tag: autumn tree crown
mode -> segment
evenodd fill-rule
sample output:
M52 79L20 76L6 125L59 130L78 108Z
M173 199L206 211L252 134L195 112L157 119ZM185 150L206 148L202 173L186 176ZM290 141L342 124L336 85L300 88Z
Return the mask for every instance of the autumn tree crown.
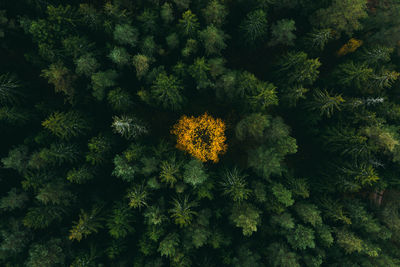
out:
M177 136L177 148L186 151L203 162L210 160L217 163L219 160L218 155L225 153L227 149L225 133L225 124L220 118L214 118L206 113L198 117L187 117L186 115L182 116L179 120L173 127L171 133Z

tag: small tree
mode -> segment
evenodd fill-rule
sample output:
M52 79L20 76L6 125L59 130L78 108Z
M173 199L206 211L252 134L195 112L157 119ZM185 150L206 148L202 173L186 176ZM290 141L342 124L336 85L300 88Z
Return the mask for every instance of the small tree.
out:
M67 112L55 112L48 117L47 119L42 122L42 126L43 126L55 135L62 139L67 140L72 139L70 138L76 137L83 134L89 130L90 128L88 121L82 114L76 111L69 111Z
M296 21L292 20L283 19L276 22L276 24L271 25L271 40L268 45L278 45L278 44L290 46L294 45L294 42L293 42L296 37L294 33L292 32L296 30L295 23L295 22Z
M180 227L184 227L190 225L192 221L194 215L197 215L197 212L193 211L192 208L196 207L198 203L194 202L190 202L188 196L183 197L185 198L179 200L175 199L173 201L173 206L170 210L169 208L169 213L171 213L170 217L174 220L175 224L179 225Z
M202 162L196 159L193 159L188 162L184 167L183 179L185 182L190 184L195 187L204 182L208 177L203 164Z
M225 171L223 180L221 183L224 195L228 195L232 200L239 203L244 200L248 199L249 195L250 197L251 190L247 188L247 183L245 179L248 175L242 174L236 167L231 171L229 170Z
M225 42L228 36L221 30L212 25L211 26L207 26L207 28L199 32L199 37L205 47L206 55L220 54L222 49L223 51L227 46Z
M123 203L118 203L116 204L115 204L112 210L112 214L110 216L107 221L107 226L109 230L110 235L114 238L124 238L130 233L134 231L134 229L131 224L133 220L133 216L131 211L127 205Z
M133 47L136 46L136 45L138 41L139 33L137 29L128 24L117 24L115 27L113 35L114 35L114 39L120 44L123 45L127 44Z
M259 210L251 204L247 203L242 203L238 204L235 204L232 208L232 212L229 218L236 226L242 228L243 235L246 236L250 236L255 232L257 231L257 227L261 222L261 211Z
M84 238L93 233L97 233L99 228L102 228L102 222L101 224L102 219L103 218L99 217L100 209L99 207L94 207L89 213L82 210L81 211L79 216L79 220L76 222L74 222L74 224L70 231L69 238L71 240L75 240L80 241Z
M149 132L148 131L146 127L135 117L127 115L124 115L120 116L114 116L113 118L114 120L112 124L113 131L119 134L123 137L127 139L133 139L145 134Z
M252 45L259 41L263 41L266 37L267 31L267 20L266 15L264 11L260 9L258 9L247 14L247 15L243 22L242 22L240 27L243 34L244 39L245 37L245 42L251 45Z
M199 23L196 15L194 14L189 10L188 10L182 14L182 19L179 20L179 25L181 29L183 34L187 36L194 36L197 31L199 27Z

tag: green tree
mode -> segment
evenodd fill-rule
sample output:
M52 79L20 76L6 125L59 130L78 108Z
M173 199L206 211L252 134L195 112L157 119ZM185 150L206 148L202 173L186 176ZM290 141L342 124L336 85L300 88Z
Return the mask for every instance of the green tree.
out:
M73 168L72 170L68 171L66 179L72 183L82 184L87 182L88 181L93 179L94 177L94 173L92 169L85 165L78 168Z
M343 248L346 254L350 254L354 252L361 252L363 249L363 241L359 238L353 233L352 232L345 229L340 229L336 234L337 240L337 244L342 248Z
M204 166L202 162L196 159L192 159L186 164L184 166L183 180L187 183L195 187L201 184L205 181L207 180L208 176L205 170Z
M65 265L65 256L63 252L62 241L59 239L52 239L44 243L35 243L30 247L28 259L25 266L34 267L48 267L60 265Z
M160 105L166 109L177 110L181 109L186 100L182 93L183 87L178 79L172 75L167 75L164 73L160 73L156 79L151 87L150 95L152 100L158 105Z
M263 10L259 9L258 9L247 14L245 19L242 22L240 28L246 43L252 45L259 41L263 41L266 37L267 33L267 21L266 14Z
M9 151L8 156L1 159L4 168L14 169L20 173L24 173L26 170L28 166L28 162L29 158L28 153L28 147L24 145L20 145L14 148L13 148Z
M294 209L299 217L303 220L303 222L311 224L314 227L322 224L322 218L320 214L321 213L317 208L315 205L306 203L297 203L294 205Z
M124 45L129 45L133 47L137 45L139 34L138 30L130 25L128 24L117 24L115 27L113 34L114 38L119 44Z
M316 26L323 28L330 28L338 32L343 32L350 36L353 32L362 28L362 23L361 25L360 20L367 17L367 0L333 0L330 6L319 10L310 18L311 22Z
M126 204L122 203L116 203L113 208L110 216L107 221L107 226L109 230L110 235L114 238L122 238L126 237L129 233L133 232L134 230L133 226L131 225L133 220L133 216L132 212Z
M140 79L144 76L145 76L148 71L149 67L150 60L149 59L147 56L140 54L138 54L133 57L133 64L136 70L136 74L138 78L139 79Z
M331 117L336 110L340 111L341 110L341 106L345 101L342 97L341 95L330 95L326 89L322 90L318 89L315 89L312 101L310 101L309 106L311 110L318 110L320 111L320 115L323 116Z
M49 83L54 85L55 91L64 93L67 97L69 101L71 101L74 95L74 87L73 83L75 79L75 77L70 73L69 69L64 66L61 62L51 64L48 69L44 69L42 72L42 77L47 78Z
M283 19L276 22L276 23L271 26L271 40L268 44L273 46L278 44L290 46L294 45L294 40L297 36L293 33L296 29L295 22L294 20Z
M354 63L353 61L349 61L349 62L342 64L338 66L338 72L337 76L338 78L338 82L342 85L348 87L354 87L358 89L362 89L368 82L371 78L374 70L370 68L365 64Z
M8 223L4 223L5 229L1 229L0 232L1 241L0 246L0 257L3 261L6 258L19 255L21 254L32 239L32 233L22 225L21 221L12 218L6 222Z
M115 70L109 70L105 71L102 71L92 74L91 78L93 91L93 95L96 99L100 101L104 99L105 93L106 88L111 87L116 85L116 83L115 79L116 79L118 75Z
M213 0L208 3L208 5L201 11L203 12L203 16L208 26L209 25L213 25L216 27L221 27L225 22L228 12L226 6L218 0Z
M191 10L188 10L182 14L182 19L179 19L179 25L183 34L187 36L194 36L197 31L199 27L199 23L196 15L191 12Z
M180 242L179 237L177 233L169 233L168 235L164 237L164 238L160 243L157 251L160 252L161 256L165 256L170 258L174 257L177 252L178 247Z
M122 115L120 116L114 116L113 119L112 127L114 132L117 133L123 137L127 139L133 139L148 133L147 129L136 117L128 115Z
M172 203L173 207L167 211L172 214L169 216L174 220L175 224L179 225L180 228L185 227L191 224L193 217L193 216L197 215L197 212L193 211L192 208L196 207L198 203L189 200L188 196L186 196L182 199L174 199Z
M99 228L102 228L102 222L101 224L102 219L100 216L100 211L101 211L100 207L93 207L89 213L83 210L81 210L78 221L73 223L73 227L70 230L69 239L71 240L75 240L80 241L84 238L85 238L89 235L95 233L97 233Z
M76 73L80 75L84 75L89 77L93 76L91 75L96 72L100 66L100 65L96 58L91 54L86 54L82 56L75 60L76 68Z
M30 115L27 110L25 110L21 108L13 106L14 107L5 106L0 108L0 121L4 121L11 125L21 126L25 124L29 121L30 117Z
M212 84L208 77L209 76L208 74L210 70L209 64L206 61L204 57L200 58L198 58L194 61L193 65L189 66L188 71L192 78L193 77L196 82L196 88L199 89L204 89L208 87L212 86Z
M272 243L272 244L268 246L267 251L268 249L268 255L271 257L268 257L268 261L271 265L269 266L278 267L299 267L301 266L298 261L299 260L299 256L293 252L288 249L284 244L278 243Z
M318 77L319 73L318 69L321 65L318 58L314 59L308 59L308 55L303 52L299 52L295 53L290 51L279 63L279 72L282 76L284 83L291 84L298 83L302 83L310 85L314 83Z
M323 50L329 41L335 37L333 30L329 29L330 28L326 28L324 29L316 29L307 35L306 39L307 43L311 45L311 47L316 48L320 50Z
M141 209L143 207L148 205L147 202L149 196L145 186L143 184L139 185L137 184L135 185L134 185L128 190L127 197L129 201L129 207L137 208Z
M80 136L87 132L90 128L88 120L80 112L74 111L62 112L55 112L50 115L47 119L42 122L42 126L49 130L51 132L58 137L64 140L68 140L74 137Z
M16 77L8 73L4 74L0 74L0 104L4 105L5 104L13 104L17 103L22 95L19 91L18 88L20 87L20 83L16 78Z
M261 224L261 211L251 204L244 202L242 203L238 203L233 206L231 214L229 218L234 223L236 227L242 228L242 232L244 236L250 236L257 231L257 227Z
M286 236L289 244L295 249L306 250L304 249L311 248L315 248L314 232L315 231L310 228L304 226L300 224L298 224L295 229L295 230L290 233Z
M228 36L221 30L212 25L211 26L207 26L207 28L199 32L199 37L201 41L202 41L205 48L206 55L209 55L220 54L222 49L223 51L227 46L225 42Z
M248 199L252 191L251 190L247 188L247 183L245 179L247 175L241 173L239 169L235 167L232 171L228 170L225 171L223 176L224 176L223 180L221 182L221 186L223 190L223 195L228 195L233 201L238 202Z
M2 197L0 200L0 210L7 211L11 211L17 209L23 208L28 200L28 195L24 192L18 193L17 188L13 188L9 191L8 191L7 195Z
M160 15L162 19L165 24L169 24L175 19L174 17L172 4L166 2L161 6Z
M112 142L111 138L102 134L98 134L100 135L94 137L89 140L88 147L89 151L86 155L86 161L94 165L100 164L106 162L109 156L112 149Z
M133 103L132 96L125 90L119 87L109 91L107 97L108 102L115 111L127 111L133 107Z
M126 49L122 47L117 47L116 45L110 52L108 56L109 57L111 61L119 66L123 66L129 64L130 58L130 56Z

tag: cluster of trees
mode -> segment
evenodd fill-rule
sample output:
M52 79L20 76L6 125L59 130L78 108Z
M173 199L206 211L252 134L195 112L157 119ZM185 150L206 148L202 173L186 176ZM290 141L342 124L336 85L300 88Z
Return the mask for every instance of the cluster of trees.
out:
M400 4L398 0L236 0L68 0L19 0L0 2L0 265L39 267L62 266L181 266L287 267L306 266L400 266L400 81Z

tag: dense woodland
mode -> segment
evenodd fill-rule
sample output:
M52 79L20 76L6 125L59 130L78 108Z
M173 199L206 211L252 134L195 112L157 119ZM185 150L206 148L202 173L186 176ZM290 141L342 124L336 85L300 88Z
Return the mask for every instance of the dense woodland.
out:
M138 267L185 266L282 267L315 266L349 267L358 266L400 267L400 78L400 0L29 0L0 0L0 266L10 267L91 266L131 266Z

